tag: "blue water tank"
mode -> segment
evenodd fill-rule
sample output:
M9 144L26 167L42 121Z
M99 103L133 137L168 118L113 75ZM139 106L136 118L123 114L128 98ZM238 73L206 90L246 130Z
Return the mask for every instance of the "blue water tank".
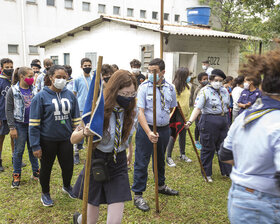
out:
M194 6L196 7L191 7L187 8L187 19L188 23L198 25L209 25L209 20L211 12L211 8L208 6Z

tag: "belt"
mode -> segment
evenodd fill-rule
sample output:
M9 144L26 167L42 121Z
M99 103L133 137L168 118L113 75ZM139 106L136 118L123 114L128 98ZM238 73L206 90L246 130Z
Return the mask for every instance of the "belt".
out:
M253 189L245 187L245 190L251 193L254 193L256 191Z
M167 125L161 126L157 126L157 129L162 129L170 126L169 125L168 123ZM153 128L153 125L148 124L150 128Z
M228 114L226 113L220 113L218 114L203 114L206 115L219 116L226 116Z

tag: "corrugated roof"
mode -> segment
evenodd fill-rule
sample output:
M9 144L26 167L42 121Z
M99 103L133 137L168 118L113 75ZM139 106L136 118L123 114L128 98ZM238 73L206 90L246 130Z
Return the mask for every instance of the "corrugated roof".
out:
M213 30L206 26L205 27L201 26L180 25L170 24L164 24L164 30L161 32L159 23L145 20L136 20L132 19L115 17L111 16L101 16L101 17L92 21L82 25L60 35L50 39L44 42L37 44L37 46L44 47L48 45L53 43L57 43L61 41L61 39L65 38L69 36L74 36L74 34L81 31L90 30L90 28L105 21L113 21L133 26L140 27L145 29L172 35L196 36L201 37L211 37L224 38L244 40L256 40L260 41L262 39L258 37L232 33Z

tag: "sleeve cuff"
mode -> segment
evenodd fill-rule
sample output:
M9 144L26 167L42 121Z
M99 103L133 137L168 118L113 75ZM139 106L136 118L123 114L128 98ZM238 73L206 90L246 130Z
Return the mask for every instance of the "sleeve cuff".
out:
M33 146L32 149L33 153L35 151L37 151L41 149L41 146L39 145L35 145L37 146Z

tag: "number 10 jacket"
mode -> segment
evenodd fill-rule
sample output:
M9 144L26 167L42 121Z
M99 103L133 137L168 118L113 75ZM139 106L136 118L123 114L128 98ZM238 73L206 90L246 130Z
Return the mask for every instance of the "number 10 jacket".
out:
M33 151L36 151L40 149L40 138L49 141L61 141L70 140L71 135L73 130L79 123L81 121L78 103L76 98L72 92L65 87L60 93L52 91L49 87L44 87L43 91L40 91L32 100L30 111L29 130L29 135L30 145Z

